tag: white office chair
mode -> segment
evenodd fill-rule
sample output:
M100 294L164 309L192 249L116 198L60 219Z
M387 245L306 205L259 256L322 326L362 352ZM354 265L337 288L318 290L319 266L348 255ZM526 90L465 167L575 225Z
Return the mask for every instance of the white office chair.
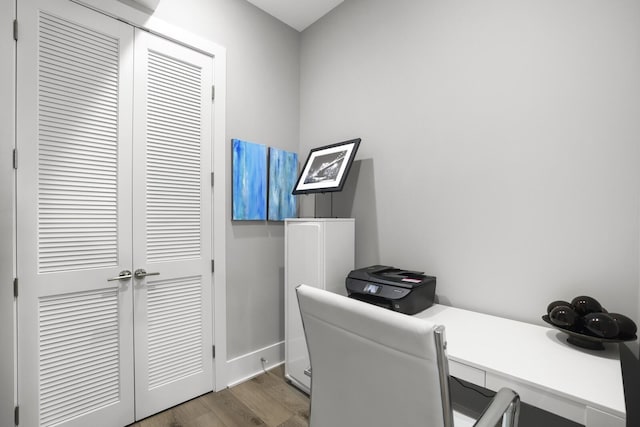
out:
M311 363L311 396L310 427L418 427L446 427L472 424L478 427L493 427L501 421L503 426L517 426L520 400L516 393L508 389L500 389L477 422L453 411L450 400L448 366L445 350L444 327L406 315L305 285L300 285L296 290Z

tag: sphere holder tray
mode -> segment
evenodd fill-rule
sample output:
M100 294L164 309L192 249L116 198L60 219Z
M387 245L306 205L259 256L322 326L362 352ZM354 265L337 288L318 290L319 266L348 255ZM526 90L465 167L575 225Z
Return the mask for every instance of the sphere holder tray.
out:
M626 338L604 338L585 334L561 327L552 323L548 315L544 315L541 319L553 327L569 335L566 341L570 344L579 347L592 350L604 350L605 348L604 343L619 343L629 341L633 341L637 339L637 336Z

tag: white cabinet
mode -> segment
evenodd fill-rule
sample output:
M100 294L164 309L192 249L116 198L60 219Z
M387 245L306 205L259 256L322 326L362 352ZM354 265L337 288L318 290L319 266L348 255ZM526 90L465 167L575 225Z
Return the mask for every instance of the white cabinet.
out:
M354 253L355 223L353 218L323 218L305 219L285 219L285 377L308 394L310 390L310 379L304 372L310 365L295 289L298 285L303 284L320 288L346 295L345 278L354 267Z

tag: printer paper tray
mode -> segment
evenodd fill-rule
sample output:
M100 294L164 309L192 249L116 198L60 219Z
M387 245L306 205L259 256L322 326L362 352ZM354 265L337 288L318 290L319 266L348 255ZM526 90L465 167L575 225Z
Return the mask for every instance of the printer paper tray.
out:
M385 308L393 310L392 303L390 300L373 295L367 294L353 293L348 296L351 298L365 302Z

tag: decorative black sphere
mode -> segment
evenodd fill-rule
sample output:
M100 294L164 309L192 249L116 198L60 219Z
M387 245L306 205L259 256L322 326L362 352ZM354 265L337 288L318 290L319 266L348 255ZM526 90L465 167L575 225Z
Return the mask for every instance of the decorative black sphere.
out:
M576 327L579 319L579 316L573 308L568 305L557 305L550 311L549 316L550 321L555 325L565 328L571 328Z
M595 299L591 297L587 296L578 296L571 301L571 305L580 316L584 316L590 313L598 313L602 311L602 307L600 303Z
M618 337L622 339L629 339L634 337L637 331L637 327L635 323L631 319L624 315L617 313L609 313L609 316L614 320L618 327L619 331Z
M614 338L618 336L619 332L619 327L615 320L607 313L592 313L594 312L584 315L583 320L585 329L590 333L596 336L604 338Z
M569 302L561 300L557 300L550 303L547 308L547 314L550 314L553 309L554 308L558 306L565 306L569 307L573 306Z

